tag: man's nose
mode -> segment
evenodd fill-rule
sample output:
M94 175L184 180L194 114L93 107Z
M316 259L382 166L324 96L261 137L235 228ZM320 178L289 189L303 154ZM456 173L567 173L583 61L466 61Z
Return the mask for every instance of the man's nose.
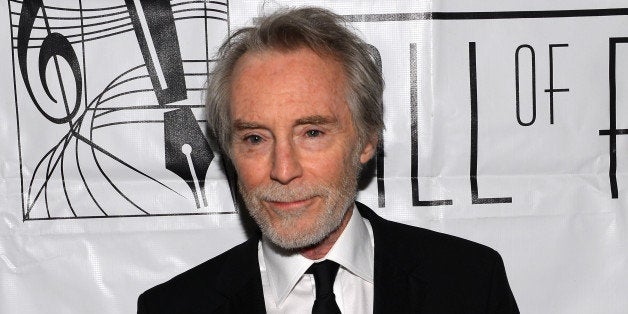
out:
M287 184L302 175L302 168L292 142L290 141L284 141L280 142L275 142L273 165L271 172L271 179L272 179L282 184Z

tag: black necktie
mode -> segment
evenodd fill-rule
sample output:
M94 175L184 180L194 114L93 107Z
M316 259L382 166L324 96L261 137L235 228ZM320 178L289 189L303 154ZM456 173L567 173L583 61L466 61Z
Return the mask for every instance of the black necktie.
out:
M315 280L316 292L316 299L313 306L312 311L313 314L337 314L341 313L339 308L335 300L335 296L333 292L333 284L339 268L338 264L330 260L324 260L326 261L315 263L309 267L307 273L313 274Z

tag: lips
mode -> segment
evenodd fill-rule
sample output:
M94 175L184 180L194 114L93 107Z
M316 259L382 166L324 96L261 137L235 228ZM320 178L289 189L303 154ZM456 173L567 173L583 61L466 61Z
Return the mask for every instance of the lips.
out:
M306 207L311 204L314 200L313 196L312 198L301 200L285 202L273 201L267 201L267 203L271 205L273 208L281 210L286 210L286 211L290 210L299 209Z

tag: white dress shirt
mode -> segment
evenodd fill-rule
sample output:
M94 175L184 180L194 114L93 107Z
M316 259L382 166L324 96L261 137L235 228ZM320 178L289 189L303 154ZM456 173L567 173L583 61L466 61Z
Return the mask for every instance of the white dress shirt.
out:
M268 314L281 313L310 313L315 299L315 284L313 276L304 272L314 263L325 259L336 261L340 266L333 288L337 303L342 313L357 313L361 314L373 312L374 243L372 229L369 221L361 217L354 204L352 211L352 215L347 225L340 236L326 256L320 260L310 260L299 254L286 255L275 250L265 237L260 242L258 249L258 256L266 310Z

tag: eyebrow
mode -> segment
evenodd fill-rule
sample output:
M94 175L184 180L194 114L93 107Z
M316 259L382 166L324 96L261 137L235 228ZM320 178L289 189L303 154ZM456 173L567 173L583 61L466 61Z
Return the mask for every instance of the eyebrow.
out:
M338 120L334 117L330 116L312 115L314 116L310 116L298 119L295 124L296 125L304 125L308 124L319 125L325 125L334 124L338 123Z
M312 124L313 125L324 125L337 124L338 120L334 117L330 116L314 115L313 116L309 116L298 119L295 122L295 126L302 125ZM238 118L234 123L234 130L237 131L256 129L260 129L265 128L263 125L253 122L244 121Z
M238 119L234 122L234 130L238 131L252 129L258 129L263 128L263 126L259 124L253 122L249 122Z

